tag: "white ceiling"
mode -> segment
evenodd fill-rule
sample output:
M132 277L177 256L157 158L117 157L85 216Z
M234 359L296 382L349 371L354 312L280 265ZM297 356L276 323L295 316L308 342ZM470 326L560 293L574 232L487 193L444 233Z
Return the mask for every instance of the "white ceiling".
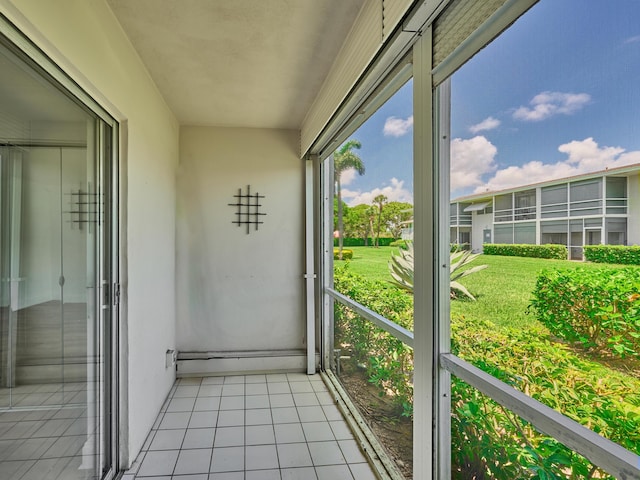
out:
M181 124L299 129L306 113L311 105L364 0L107 0L165 99Z

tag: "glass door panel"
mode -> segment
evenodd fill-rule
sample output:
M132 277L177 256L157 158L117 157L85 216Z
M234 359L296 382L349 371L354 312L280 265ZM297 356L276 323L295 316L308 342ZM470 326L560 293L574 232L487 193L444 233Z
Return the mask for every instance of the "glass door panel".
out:
M114 347L111 303L111 292L113 263L111 233L112 129L106 123L46 80L44 75L31 69L28 65L0 45L0 66L11 82L0 81L0 243L0 446L0 453L0 478L8 480L27 478L54 478L58 480L97 480L111 474L114 445L111 426L113 411L111 351Z

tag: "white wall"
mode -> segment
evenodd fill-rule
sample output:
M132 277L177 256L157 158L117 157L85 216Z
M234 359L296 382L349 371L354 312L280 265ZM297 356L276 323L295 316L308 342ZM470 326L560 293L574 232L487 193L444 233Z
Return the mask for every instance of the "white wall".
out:
M475 252L482 252L483 246L483 229L492 229L492 242L493 240L493 231L492 227L493 223L493 214L483 214L479 215L474 212L472 218L472 250Z
M303 192L304 162L298 158L299 136L298 131L231 128L181 127L180 164L178 176L177 245L177 313L178 345L179 351L217 351L303 349L305 322L303 308L304 197ZM239 187L245 194L247 185L266 197L261 200L264 224L247 234L245 226L239 227L233 224L236 208L227 204L234 203Z
M129 438L129 462L135 458L175 378L175 371L165 368L165 349L175 346L175 174L178 156L179 131L177 121L164 102L140 60L104 0L58 0L51 2L36 0L0 0L0 10L121 122L127 122L127 141L123 146L127 164L126 193L127 202L126 251L121 252L128 262L128 279L124 285L126 317L128 324L124 332L128 342L123 357L127 364L128 430L121 432L124 439Z
M628 234L627 245L640 245L640 174L636 174L628 178L628 218L627 222Z

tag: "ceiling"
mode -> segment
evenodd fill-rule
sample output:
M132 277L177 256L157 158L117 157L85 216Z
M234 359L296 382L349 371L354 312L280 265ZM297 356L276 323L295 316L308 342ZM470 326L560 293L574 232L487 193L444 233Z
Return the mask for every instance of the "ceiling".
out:
M182 125L201 125L299 129L362 5L364 0L107 0L168 104Z

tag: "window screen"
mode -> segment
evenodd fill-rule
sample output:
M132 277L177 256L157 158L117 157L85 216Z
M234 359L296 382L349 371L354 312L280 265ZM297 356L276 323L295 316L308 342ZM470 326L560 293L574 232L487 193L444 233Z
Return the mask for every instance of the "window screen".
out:
M507 225L494 225L494 242L498 244L513 244L513 224Z
M536 244L536 226L534 222L528 222L526 223L514 224L514 243L519 244Z

